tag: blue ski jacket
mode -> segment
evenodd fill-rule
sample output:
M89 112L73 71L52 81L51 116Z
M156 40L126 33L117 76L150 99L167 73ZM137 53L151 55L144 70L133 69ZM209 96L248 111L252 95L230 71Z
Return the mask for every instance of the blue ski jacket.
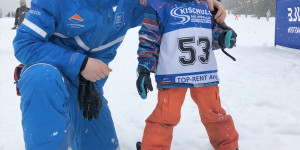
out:
M117 49L121 43L128 29L141 25L143 17L144 5L141 4L145 1L135 0L63 0L32 0L31 4L31 8L27 13L25 19L18 29L13 43L15 50L15 57L22 63L26 65L31 65L37 63L48 63L58 68L67 78L73 82L76 78L80 70L81 64L86 56L99 59L107 64L115 57Z

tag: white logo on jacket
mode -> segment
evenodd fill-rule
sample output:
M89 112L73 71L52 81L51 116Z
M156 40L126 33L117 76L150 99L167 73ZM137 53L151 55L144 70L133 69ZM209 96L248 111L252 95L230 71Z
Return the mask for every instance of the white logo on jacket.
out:
M114 25L113 25L116 30L119 30L124 24L124 12L118 12L117 14L116 12L114 23Z
M29 13L32 14L40 16L41 14L41 12L37 10L29 10Z

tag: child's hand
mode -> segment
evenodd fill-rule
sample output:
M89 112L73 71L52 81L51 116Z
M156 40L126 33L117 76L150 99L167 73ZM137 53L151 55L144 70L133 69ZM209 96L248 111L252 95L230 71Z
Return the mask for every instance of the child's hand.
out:
M236 39L237 35L234 30L230 29L231 30L225 30L220 34L219 39L219 45L223 48L232 48L234 47L236 43Z
M225 24L227 23L223 23L218 25L218 26L223 29L223 32L220 34L218 42L220 46L224 49L225 48L232 48L234 45L235 47L237 35L235 31L230 27Z
M138 74L138 78L136 82L136 84L138 92L142 99L146 99L147 97L148 90L153 91L152 82L151 84L150 72L146 67L139 65L137 70Z

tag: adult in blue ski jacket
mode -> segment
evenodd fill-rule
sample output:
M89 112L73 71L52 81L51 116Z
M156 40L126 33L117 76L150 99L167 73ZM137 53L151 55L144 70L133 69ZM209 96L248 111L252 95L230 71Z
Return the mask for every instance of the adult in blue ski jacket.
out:
M116 50L123 40L127 30L142 23L144 7L144 0L68 0L32 0L31 4L31 8L27 13L23 22L19 27L13 43L15 50L15 57L26 66L22 69L21 76L17 84L22 95L20 107L22 112L22 122L25 144L27 150L52 150L56 149L95 150L114 150L119 149L119 144L110 111L108 107L107 102L103 95L103 86L111 70L108 65L114 58L116 54Z

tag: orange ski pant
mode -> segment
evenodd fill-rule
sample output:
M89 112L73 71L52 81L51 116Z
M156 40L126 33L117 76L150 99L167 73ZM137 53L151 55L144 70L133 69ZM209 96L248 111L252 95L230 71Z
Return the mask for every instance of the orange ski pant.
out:
M156 107L152 114L147 118L142 143L142 150L170 150L173 132L173 128L179 123L181 116L181 108L184 101L187 90L187 88L171 88L167 89L159 89L158 94L158 102ZM197 105L200 113L201 120L205 127L209 137L210 142L215 150L233 150L238 148L238 134L236 130L231 116L226 114L225 110L221 107L219 94L219 90L218 86L210 86L207 87L190 88L191 97Z

